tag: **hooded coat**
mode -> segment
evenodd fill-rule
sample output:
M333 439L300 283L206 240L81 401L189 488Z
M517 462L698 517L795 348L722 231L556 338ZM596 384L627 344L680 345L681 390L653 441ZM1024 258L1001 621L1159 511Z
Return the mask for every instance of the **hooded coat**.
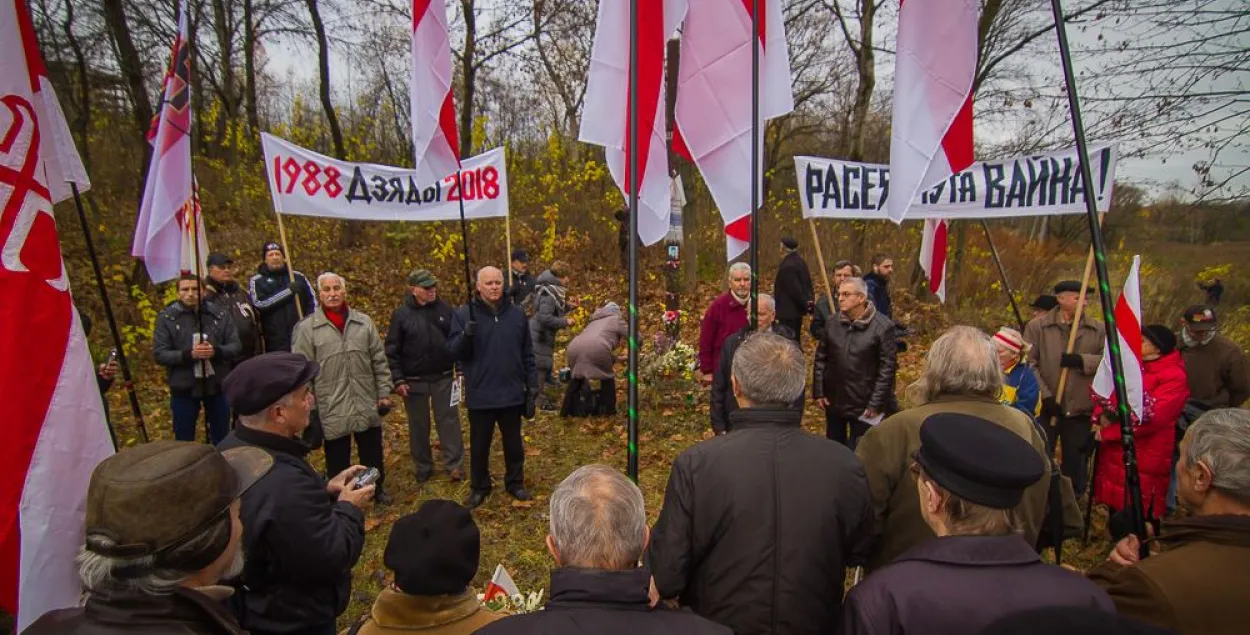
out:
M565 289L561 280L548 270L539 275L534 289L532 301L535 311L529 322L535 358L549 360L553 357L556 332L569 326L569 322L566 316L568 307L564 299Z

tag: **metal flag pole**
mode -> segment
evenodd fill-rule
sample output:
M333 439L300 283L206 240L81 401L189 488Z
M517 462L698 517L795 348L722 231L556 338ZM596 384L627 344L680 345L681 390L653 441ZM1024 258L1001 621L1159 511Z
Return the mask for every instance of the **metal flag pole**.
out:
M1100 225L1096 202L1092 190L1094 183L1083 124L1081 117L1073 64L1060 0L1051 0L1066 88L1068 102L1079 155L1081 173L1084 183L1086 209L1099 288L1111 367L1113 373L1118 416L1121 429L1129 504L1134 533L1140 538L1140 555L1143 559L1149 555L1144 511L1142 507L1140 477L1138 467L1124 371L1114 313L1115 298L1111 294L1106 263L1105 246Z
M758 207L760 183L759 165L761 140L759 127L760 109L760 97L759 93L760 73L759 13L760 9L760 0L752 0L751 32L752 52L752 91L751 98L752 114L751 131L752 135L751 170L750 234L749 253L749 263L751 270L750 303L750 326L752 331L756 330L758 323L759 272L758 253Z
M988 224L985 219L981 219L980 223L983 229L993 260L995 263L1015 317L1021 333L1024 331L1026 322L1023 317L1001 260L1000 255L993 240Z
M637 484L639 468L638 440L639 434L638 369L638 245L637 235L639 204L638 188L640 179L638 174L639 128L638 96L639 80L639 44L638 40L639 20L639 0L630 0L630 67L628 81L628 102L629 136L627 140L629 159L629 202L628 281L628 334L627 451L627 476Z
M114 343L125 389L128 395L132 413L135 418L142 442L148 442L148 436L143 416L126 357L123 344L108 295L98 258L92 241L91 234L79 191L76 183L70 182L89 257L91 261L106 317ZM105 418L116 450L118 444L113 425Z
M466 303L469 309L469 320L474 321L474 308L472 302L473 291L470 261L469 234L464 205L464 179L458 162L456 177L456 182L459 189L459 219L462 237L463 251L463 260L466 289ZM510 264L508 270L510 271Z

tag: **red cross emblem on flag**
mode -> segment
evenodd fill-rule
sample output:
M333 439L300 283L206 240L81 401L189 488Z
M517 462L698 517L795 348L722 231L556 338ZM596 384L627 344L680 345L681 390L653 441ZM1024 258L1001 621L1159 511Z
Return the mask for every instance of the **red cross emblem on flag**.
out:
M44 181L40 160L40 133L36 114L30 102L22 96L9 94L0 98L0 246L0 276L28 272L38 276L59 292L68 290L68 281L62 268L61 257L48 187Z

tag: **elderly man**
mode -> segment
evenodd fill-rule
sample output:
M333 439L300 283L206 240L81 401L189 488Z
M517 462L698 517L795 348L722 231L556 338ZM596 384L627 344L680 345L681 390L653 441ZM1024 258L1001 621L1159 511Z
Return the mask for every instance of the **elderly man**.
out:
M1190 398L1209 408L1240 407L1250 396L1250 365L1245 354L1239 345L1218 332L1219 322L1215 308L1202 306L1191 306L1186 309L1183 315L1181 334L1181 349L1191 393Z
M1090 318L1087 311L1083 312L1072 354L1066 350L1078 305L1082 303L1080 281L1067 280L1059 283L1053 288L1059 305L1044 316L1030 321L1024 332L1024 338L1032 347L1027 357L1041 379L1040 389L1042 398L1040 421L1046 425L1049 447L1053 450L1058 442L1062 444L1062 473L1072 479L1076 495L1083 495L1087 482L1087 459L1093 443L1091 420L1093 408L1090 396L1092 381L1100 363L1105 342L1104 324ZM1067 369L1063 395L1056 394L1063 369Z
M790 339L763 331L749 336L737 351L732 366L732 386L740 408L729 415L731 432L686 449L674 462L647 557L661 598L675 598L701 615L732 628L737 633L832 633L839 623L845 567L863 564L873 535L871 500L862 467L845 446L809 434L801 428L802 412L791 406L804 393L804 355Z
M1049 294L1043 294L1037 296L1033 302L1029 305L1031 310L1030 320L1038 318L1046 314L1059 305L1056 296Z
M1047 458L1046 445L1032 419L1021 411L1000 402L1003 379L997 351L988 336L973 327L956 326L937 339L929 351L919 384L925 404L892 416L867 432L855 450L868 476L879 537L869 563L871 569L881 567L913 547L934 537L934 532L921 515L916 482L907 472L912 457L920 445L920 428L925 421L935 414L960 414L986 420L1005 428L1032 444L1039 456ZM1044 478L1029 486L1015 511L1029 546L1036 544L1046 507L1049 488L1050 462L1044 459Z
M241 619L252 635L280 634L329 635L336 633L335 619L345 610L351 597L351 571L361 554L365 540L364 511L374 495L374 485L358 486L352 481L367 468L354 465L328 481L304 459L310 448L299 440L314 404L311 383L319 374L319 365L299 354L278 352L261 355L240 364L225 381L225 391L240 423L219 447L223 450L253 446L267 452L274 460L274 469L243 496L241 515L244 525L243 547L247 560L243 580L245 592L238 602Z
M476 632L483 635L541 634L550 635L594 633L598 635L682 634L731 635L729 629L688 612L652 609L649 594L650 571L637 565L649 539L643 496L637 486L615 469L601 465L588 465L578 469L561 482L550 498L550 532L545 542L557 568L551 573L550 599L542 611L505 618Z
M880 313L869 299L866 285L861 278L848 278L839 287L837 297L840 312L826 328L815 352L812 393L814 400L824 409L826 416L826 437L854 448L860 437L875 423L895 409L893 396L897 360L896 329L894 323Z
M221 392L221 380L228 375L241 348L237 330L229 316L213 304L202 305L202 282L193 275L183 275L177 282L178 299L166 307L157 317L153 329L152 353L156 362L166 367L175 440L194 441L199 413L203 407L207 430L206 440L214 444L219 443L229 431L229 408Z
M799 341L804 318L813 308L813 286L809 267L798 252L798 240L788 236L781 240L782 259L777 271L774 286L777 320L788 329L790 338Z
M85 519L85 544L76 560L86 600L84 606L50 611L22 632L33 635L84 633L108 635L185 633L200 635L241 635L245 632L221 602L229 590L214 585L243 573L244 564L239 497L271 469L274 461L259 448L240 448L219 453L205 445L173 441L157 441L123 450L100 463L93 472L88 489Z
M1250 621L1250 603L1246 602L1246 572L1250 570L1250 412L1242 409L1220 409L1207 412L1191 425L1181 443L1178 467L1178 497L1193 515L1180 520L1165 523L1161 537L1152 540L1152 548L1163 552L1139 561L1139 539L1132 535L1118 543L1109 560L1086 574L1109 593L1119 613L1169 630L1180 635L1230 635L1244 633Z
M249 292L253 306L259 311L265 352L291 351L292 333L297 323L316 309L315 295L307 278L299 271L290 271L286 262L284 248L277 242L266 242L262 248L263 261L249 281Z
M817 342L824 336L825 328L831 316L837 312L836 296L839 288L844 281L852 277L856 277L854 264L847 260L840 260L834 263L832 285L828 295L822 293L817 296L812 321L809 327L809 332ZM829 298L834 297L835 302L831 310Z
M263 352L263 346L258 316L247 290L240 286L235 280L234 260L223 253L214 253L209 255L206 261L208 273L204 280L205 302L216 306L229 316L237 330L241 345L241 350L237 361L242 361Z
M457 404L452 403L455 362L446 346L454 312L451 306L438 297L438 280L428 269L417 269L407 277L408 289L403 304L393 312L385 343L386 355L397 394L406 399L410 451L414 464L417 483L424 483L432 476L433 464L430 440L431 404L438 431L443 463L451 481L462 481L463 440Z
M889 283L894 273L894 262L891 257L883 253L879 253L872 256L871 263L872 271L863 277L870 298L877 310L892 321L892 305L889 290Z
M731 387L732 361L737 350L743 342L752 333L749 324L727 339L722 349L719 365L715 374L712 386L710 411L712 430L717 434L724 434L729 431L729 414L737 409L737 402ZM759 294L758 330L762 332L771 332L790 339L794 339L792 331L777 320L774 299L767 294ZM803 405L801 398L795 405L800 412Z
M751 269L747 263L737 262L729 267L727 277L729 287L727 291L718 296L706 310L701 323L698 353L700 381L706 385L713 380L715 371L718 366L724 341L749 323L749 313L747 305L750 299Z
M490 450L495 427L499 428L504 448L506 491L519 501L532 500L532 496L524 487L524 448L521 428L523 415L533 417L531 387L537 383L534 349L528 322L523 311L509 302L503 292L503 276L499 269L488 266L478 270L475 299L456 310L448 340L448 350L461 365L465 380L464 402L467 408L470 427L470 455L471 491L465 502L466 507L473 509L481 505L489 495L493 486L489 468Z
M374 499L378 504L389 504L393 498L383 489L385 478L382 431L382 417L394 406L389 397L393 384L384 345L371 318L362 312L348 308L346 286L342 277L331 271L318 276L317 285L321 304L315 312L295 326L293 351L321 364L321 372L311 384L316 402L316 410L324 433L326 476L337 474L351 466L352 442L354 438L361 463L380 472Z

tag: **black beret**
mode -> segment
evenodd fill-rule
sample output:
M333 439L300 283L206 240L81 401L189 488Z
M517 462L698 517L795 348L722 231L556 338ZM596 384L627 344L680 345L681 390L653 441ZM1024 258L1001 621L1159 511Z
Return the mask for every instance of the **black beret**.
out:
M1033 308L1041 310L1048 311L1055 308L1058 304L1057 298L1053 295L1047 294L1041 294L1035 299L1030 306Z
M282 398L310 381L318 375L320 368L317 362L309 360L302 354L286 352L273 352L250 358L233 369L223 382L224 393L232 409L239 415L251 415L261 412Z
M412 595L446 595L462 593L476 575L480 557L480 534L469 510L452 501L435 499L424 502L416 512L400 518L393 525L384 554L384 565L395 573L395 584L402 592Z
M953 413L940 413L927 417L920 429L921 446L916 460L933 481L955 495L972 503L998 509L1012 509L1020 502L1024 490L1042 477L1045 467L1041 456L1030 444L1018 435L992 421L969 415Z
M784 247L788 249L793 250L797 249L799 245L797 240L795 238L788 236L781 238L781 242Z
M1066 292L1080 293L1082 286L1082 282L1075 280L1065 280L1055 284L1053 291L1056 294ZM1092 293L1094 289L1093 285L1086 285L1086 293Z

